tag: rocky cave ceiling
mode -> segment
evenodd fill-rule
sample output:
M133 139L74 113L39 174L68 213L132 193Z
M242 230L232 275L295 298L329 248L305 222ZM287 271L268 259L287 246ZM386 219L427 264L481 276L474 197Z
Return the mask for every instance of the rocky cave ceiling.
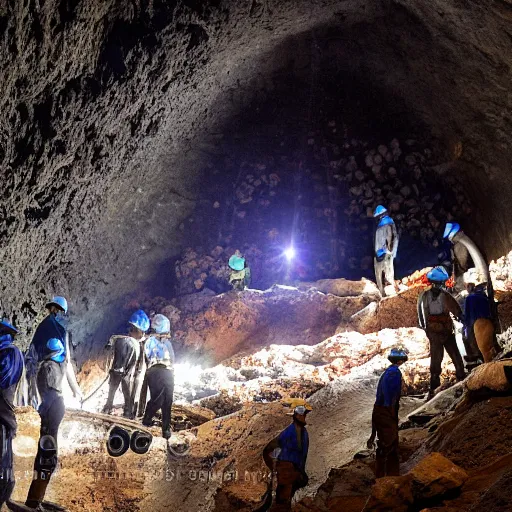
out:
M508 210L512 181L510 176L512 111L511 75L512 53L512 2L505 0L366 1L362 0L180 0L3 0L0 4L1 68L0 152L3 196L0 211L1 311L29 334L29 329L48 295L57 292L70 298L75 338L82 343L82 357L105 341L97 336L119 325L118 309L130 292L151 281L165 263L182 249L178 226L193 210L203 167L216 149L219 133L258 96L271 94L284 75L303 73L310 66L311 40L326 63L381 90L383 103L393 96L403 99L411 118L428 126L434 136L445 142L447 167L464 183L467 193L478 206L468 231L493 258L511 249L512 240Z

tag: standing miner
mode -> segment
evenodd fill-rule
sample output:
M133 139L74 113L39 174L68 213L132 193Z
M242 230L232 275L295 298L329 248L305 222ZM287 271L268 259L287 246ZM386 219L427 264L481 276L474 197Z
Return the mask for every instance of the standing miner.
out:
M399 239L395 223L387 214L387 210L383 205L378 205L373 213L377 223L374 238L374 261L376 280L377 286L383 296L386 284L391 284L396 289L394 277L394 258L396 258Z
M309 480L305 468L309 446L309 438L306 426L306 415L313 409L305 400L297 399L292 402L293 411L291 414L294 421L264 448L263 457L267 466L273 471L274 463L272 452L277 453L275 460L275 468L277 475L277 484L275 502L270 510L274 512L290 511L292 499L297 490L306 486Z
M76 398L80 398L82 394L77 384L70 358L68 338L65 326L68 307L66 299L60 296L56 296L45 305L49 313L37 328L26 355L27 380L32 383L29 388L31 393L30 402L37 403L36 388L41 400L38 410L41 420L40 435L34 467L34 476L28 494L25 506L11 501L8 506L12 510L25 510L29 509L44 510L47 503L43 501L51 477L57 465L58 459L58 447L57 442L59 428L65 413L65 407L62 392L62 383L65 376ZM50 510L62 510L64 509L49 503Z
M390 352L388 359L392 364L388 367L379 380L372 417L372 433L367 443L369 449L373 449L375 438L377 436L376 467L376 478L399 475L399 437L398 422L399 406L402 384L402 375L398 367L406 362L408 357L405 351L401 349L393 348Z
M136 310L131 316L128 322L129 326L128 335L117 335L110 338L107 349L114 345L114 359L110 370L109 391L107 401L103 409L103 413L111 415L114 398L120 383L121 384L124 400L124 405L123 416L131 419L135 417L136 412L137 390L142 377L144 363L143 348L145 334L151 325L148 317L145 312L141 310Z
M152 317L151 326L153 333L146 342L144 347L147 365L146 377L150 392L151 397L146 407L144 418L142 423L146 426L151 426L153 418L158 410L161 410L162 418L162 434L165 439L171 438L171 411L173 399L174 385L174 352L170 338L170 322L168 318L160 313Z
M23 356L20 350L13 343L13 336L18 333L17 329L5 321L0 321L0 435L1 457L0 494L0 509L8 501L14 488L15 482L13 468L13 458L12 441L16 434L17 428L17 423L14 411L14 398L17 386L23 374Z
M450 313L454 316L456 320L461 321L462 311L456 300L442 288L450 276L444 267L437 266L426 274L432 286L419 295L417 305L419 324L425 331L430 343L431 364L430 369L431 377L429 398L433 397L435 389L440 385L441 366L444 352L446 350L455 367L457 381L465 379L464 364L456 342L453 323Z

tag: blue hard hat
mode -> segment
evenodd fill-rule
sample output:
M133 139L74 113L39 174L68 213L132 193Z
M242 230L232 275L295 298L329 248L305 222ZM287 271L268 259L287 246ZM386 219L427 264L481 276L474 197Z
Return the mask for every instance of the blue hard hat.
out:
M450 277L448 273L445 268L441 266L437 266L431 270L427 273L427 277L429 281L436 282L442 282L442 283L446 282L449 278Z
M447 223L444 231L443 238L447 239L451 241L456 234L461 230L460 225L457 223Z
M245 258L237 256L238 255L232 255L229 260L229 264L230 268L236 271L240 271L244 269L245 265Z
M56 338L50 338L47 343L47 347L52 353L51 360L56 362L61 363L65 360L65 351L63 343L60 339Z
M378 205L375 209L374 213L374 217L378 217L383 214L387 213L387 209L383 206L382 205Z
M405 350L397 348L392 348L388 356L388 359L399 359L407 361L408 360L408 356Z
M68 307L67 301L64 297L60 296L55 296L46 304L46 308L49 308L49 306L54 305L58 306L64 313L67 313Z
M144 311L139 309L132 314L128 322L128 323L132 325L138 329L143 332L148 332L150 325L150 321L148 317Z
M0 320L0 334L16 334L19 332L16 328L6 321L2 320L1 322Z
M152 318L151 322L151 326L155 333L160 334L166 334L170 332L170 320L165 315L161 314L157 314Z

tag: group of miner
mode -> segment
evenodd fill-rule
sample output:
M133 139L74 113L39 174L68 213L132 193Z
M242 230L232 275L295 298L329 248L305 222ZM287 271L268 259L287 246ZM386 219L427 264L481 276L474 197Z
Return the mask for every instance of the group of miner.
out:
M457 344L455 320L463 324L462 339L466 353L464 357L468 369L481 362L490 362L499 354L500 348L496 339L499 323L493 289L487 262L473 241L461 230L460 225L450 221L445 227L442 250L438 256L438 265L428 272L426 276L430 286L421 292L417 301L418 323L424 329L430 344L430 388L428 399L432 398L440 385L441 367L445 349L453 363L457 381L463 380L466 375L464 362ZM399 452L398 417L402 383L402 377L399 367L409 359L405 349L398 347L391 350L388 358L391 363L379 380L376 399L372 415L372 432L367 444L372 449L377 437L376 464L376 477L399 475ZM385 207L379 205L374 212L376 223L374 242L374 256L376 280L380 290L384 296L386 283L395 287L393 260L396 256L398 247L398 232ZM476 275L465 281L464 276L474 266Z
M440 385L441 367L445 348L455 367L457 380L463 380L466 374L462 357L457 344L455 319L463 324L463 343L466 350L465 360L469 369L480 362L488 362L497 356L500 350L496 340L498 322L491 280L487 263L475 244L464 234L457 223L447 223L443 237L443 250L438 257L438 264L426 274L429 287L420 293L417 304L419 326L425 330L430 344L431 366L430 390L427 399L431 399ZM275 512L291 510L292 499L296 491L308 484L308 478L305 469L309 446L309 440L306 426L306 416L313 408L304 400L297 399L293 405L293 423L265 447L263 455L266 465L278 476L275 500L271 505L271 486L267 492L268 499L259 512L270 510ZM366 447L373 449L377 440L375 472L376 478L399 475L399 408L402 389L402 374L399 367L408 361L407 351L402 347L393 347L388 355L390 366L384 371L379 380L371 419L372 431ZM374 261L377 286L384 297L387 285L397 289L394 277L394 260L397 254L399 239L398 231L386 208L380 205L375 209ZM478 271L475 281L464 282L464 273L471 268L471 260Z
M0 507L6 504L9 509L16 512L39 511L65 511L61 506L45 500L46 489L58 463L58 432L65 413L63 393L63 381L65 377L75 397L85 401L76 379L71 359L69 337L66 329L68 306L65 297L55 296L46 305L48 314L38 326L28 349L25 354L13 343L18 330L6 321L0 322L0 440L1 454ZM109 393L103 412L111 414L115 394L121 383L124 400L123 416L132 419L140 414L144 426L151 426L156 413L161 410L163 438L171 438L171 410L174 386L174 354L171 338L171 327L169 319L161 314L154 315L151 320L144 311L138 310L129 317L127 335L113 335L106 347L113 348L113 360L109 375ZM38 411L41 419L40 434L34 466L33 478L25 504L10 500L15 485L12 440L16 436L17 424L14 408L14 402L32 404ZM16 398L24 380L28 385L28 396ZM145 404L149 386L150 400Z
M46 490L57 464L59 427L64 417L63 381L65 377L74 395L84 401L72 366L66 318L68 306L65 297L55 296L46 305L48 314L39 325L25 354L13 343L18 329L4 320L0 324L0 432L1 452L0 505L6 504L11 511L34 511L66 510L58 505L44 500ZM464 234L457 223L447 223L444 235L443 251L439 256L440 264L427 273L430 286L418 297L418 319L430 342L431 362L430 399L440 384L441 364L445 348L454 364L458 381L465 377L464 363L457 344L453 318L463 323L467 366L492 360L500 351L495 337L497 317L488 265L475 244ZM111 336L107 347L114 352L109 377L109 390L103 413L112 414L115 396L120 384L124 399L123 417L133 419L141 416L143 425L150 427L157 412L161 410L163 438L171 438L171 411L174 387L174 355L169 318L158 313L150 319L144 311L138 309L129 317L127 334ZM267 502L261 510L290 510L292 499L297 490L307 485L308 479L305 469L309 446L306 417L313 407L302 399L293 399L290 403L293 422L264 448L263 459L277 479L276 497L272 504L272 487L267 493ZM387 357L391 363L379 380L372 418L372 432L367 444L370 449L377 438L376 477L399 474L398 431L398 416L403 377L399 368L408 358L406 350L396 346ZM14 487L12 439L16 436L17 425L14 407L18 385L25 377L28 384L28 404L37 408L41 419L40 436L34 466L33 480L24 504L9 500ZM382 205L375 209L374 261L377 285L384 296L387 284L396 287L394 277L394 259L397 254L399 238L395 224ZM250 284L250 269L243 255L238 250L228 261L231 272L229 281L234 290L245 290ZM464 282L463 276L473 260L480 282ZM147 388L151 399L146 404Z

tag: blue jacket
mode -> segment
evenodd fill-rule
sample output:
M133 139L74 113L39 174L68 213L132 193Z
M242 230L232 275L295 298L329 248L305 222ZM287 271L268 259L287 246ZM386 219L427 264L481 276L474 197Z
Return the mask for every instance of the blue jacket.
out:
M305 468L309 445L309 437L306 428L302 428L302 449L299 449L295 423L292 423L280 434L278 440L281 451L278 457L278 460L291 462L299 469L303 471Z
M29 378L37 372L37 363L49 358L53 352L47 347L47 342L52 338L57 338L62 342L64 349L66 346L66 330L56 319L54 315L50 314L40 323L35 332L30 346L25 359L27 374Z
M145 343L144 347L147 364L148 369L155 365L162 365L172 370L174 363L174 353L171 341L168 339L162 338L155 334L150 337Z
M379 381L377 391L375 405L387 407L398 407L401 394L402 375L397 365L390 365L382 375Z
M464 323L467 330L471 330L475 321L480 318L485 318L490 319L492 318L489 300L484 293L470 293L465 300Z
M13 345L13 337L9 334L0 336L0 353L1 357L0 362L0 389L4 390L15 384L20 380L23 370L23 357L19 348Z
M11 437L15 435L17 426L13 403L16 387L22 375L23 369L23 357L19 348L13 345L13 340L10 334L0 336L0 423L9 429Z

